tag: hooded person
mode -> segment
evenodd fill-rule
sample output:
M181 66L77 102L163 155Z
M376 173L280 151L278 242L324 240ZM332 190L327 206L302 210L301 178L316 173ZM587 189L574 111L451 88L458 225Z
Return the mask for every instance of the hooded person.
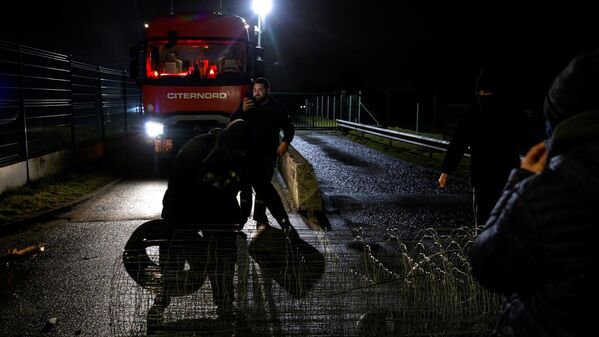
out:
M475 94L476 102L466 109L452 137L441 166L441 173L438 182L440 188L446 188L449 174L456 170L466 151L470 148L470 184L473 190L473 211L475 223L475 229L483 226L500 195L511 169L518 167L519 161L519 155L523 133L518 128L522 123L515 104L517 91L513 89L512 78L508 75L513 72L501 68L494 64L489 64L481 69L475 83Z
M175 158L169 178L168 187L163 199L163 206L162 217L175 225L190 224L240 224L240 209L236 197L238 190L243 188L242 183L249 184L249 175L247 162L244 157L250 155L250 148L246 146L245 139L251 139L250 131L241 120L224 129L213 129L207 134L196 136L185 143Z
M556 78L547 93L544 106L550 138L531 148L522 161L521 168L512 170L507 184L484 229L474 242L469 254L473 274L484 287L505 297L495 333L502 336L585 336L595 328L592 308L597 300L597 257L596 242L599 226L599 80L599 49L573 59Z

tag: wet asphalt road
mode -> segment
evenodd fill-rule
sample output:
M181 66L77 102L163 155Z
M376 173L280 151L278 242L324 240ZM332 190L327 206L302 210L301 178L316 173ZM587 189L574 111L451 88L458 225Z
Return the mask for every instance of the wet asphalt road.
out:
M127 330L145 322L145 317L135 310L147 310L148 303L152 303L153 297L144 292L137 293L135 284L123 269L122 252L133 231L148 220L160 218L163 196L167 186L166 180L140 179L126 179L115 184L99 195L58 216L55 220L35 225L23 232L0 238L0 251L16 248L20 249L32 245L43 245L45 249L42 253L15 261L0 267L0 337L43 336L130 336ZM306 239L316 246L317 235L306 235L310 231L303 223L299 215L291 213L289 217L291 222ZM255 223L251 220L243 230L249 238L255 231ZM54 326L46 323L52 319L56 320ZM146 335L137 331L133 335ZM120 307L115 308L115 301Z
M116 278L123 276L121 255L123 247L133 231L145 221L159 217L162 197L166 188L166 180L123 180L106 191L53 221L35 226L25 232L0 238L0 250L43 243L46 249L42 254L14 264L0 273L0 336L115 336L109 309L110 298L121 289L114 289ZM349 281L344 272L360 268L360 253L349 244L359 230L365 241L374 243L383 241L383 236L388 229L395 228L408 238L424 227L451 228L471 224L469 188L463 180L452 180L449 190L439 191L435 185L438 172L408 164L347 140L334 133L299 132L293 144L313 165L327 205L327 213L332 229L327 235L327 256L344 257L333 264L329 263L329 269L321 290L314 290L315 309L323 305L319 300L328 298L331 285ZM320 235L311 233L298 214L290 214L291 220L305 240L316 246ZM57 319L54 326L45 323L52 318ZM351 319L359 317L360 312L356 310Z
M0 286L4 287L0 299L0 336L111 336L111 328L108 307L114 268L121 266L120 255L127 240L134 229L147 220L159 217L162 197L167 183L163 180L121 181L102 194L82 204L51 222L36 225L25 232L0 238L0 249L21 248L31 245L43 244L46 250L37 256L28 258L13 264L8 270L2 269L2 278ZM53 327L45 322L53 318L57 320Z
M473 223L471 208L471 191L466 181L458 178L450 177L447 189L441 190L437 187L438 171L417 166L388 156L380 152L350 141L334 131L328 133L308 131L299 131L292 145L313 165L322 193L327 201L330 219L341 231L344 226L360 230L363 238L366 242L380 242L384 233L389 229L396 229L403 238L409 239L425 228L434 228L440 230L469 226Z

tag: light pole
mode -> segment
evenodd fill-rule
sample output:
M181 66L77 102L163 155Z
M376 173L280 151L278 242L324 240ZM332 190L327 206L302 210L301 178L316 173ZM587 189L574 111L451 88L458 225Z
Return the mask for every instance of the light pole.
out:
M261 48L261 41L262 27L264 19L269 12L272 8L272 0L253 0L252 7L254 11L258 16L258 41L257 46Z

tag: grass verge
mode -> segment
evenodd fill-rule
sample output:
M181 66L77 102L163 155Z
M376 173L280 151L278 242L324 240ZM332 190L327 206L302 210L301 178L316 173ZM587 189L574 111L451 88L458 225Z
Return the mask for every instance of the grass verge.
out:
M440 170L445 154L443 151L432 150L421 146L414 145L399 141L396 141L373 135L352 130L347 133L347 137L353 141L377 150L400 159L417 165L434 169ZM464 157L453 175L460 177L468 180L470 172L470 157Z
M18 188L8 190L0 194L0 224L5 224L21 220L40 213L46 211L68 204L97 189L104 186L114 180L115 177L102 172L88 168L75 168L53 176L45 177Z

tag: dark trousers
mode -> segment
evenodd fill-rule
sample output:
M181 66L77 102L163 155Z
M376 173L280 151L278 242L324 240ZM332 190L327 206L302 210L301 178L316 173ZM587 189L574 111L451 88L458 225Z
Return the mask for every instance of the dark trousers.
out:
M502 192L504 184L498 184L492 185L481 185L473 188L473 208L475 220L475 227L478 233L482 229L487 221Z
M266 215L266 199L263 195L256 194L254 201L253 219L258 223L268 224L268 219ZM269 178L272 178L275 169L277 158L276 156L261 155L260 158L263 170L264 170ZM245 196L246 200L252 197ZM242 193L241 198L244 199L244 195Z

